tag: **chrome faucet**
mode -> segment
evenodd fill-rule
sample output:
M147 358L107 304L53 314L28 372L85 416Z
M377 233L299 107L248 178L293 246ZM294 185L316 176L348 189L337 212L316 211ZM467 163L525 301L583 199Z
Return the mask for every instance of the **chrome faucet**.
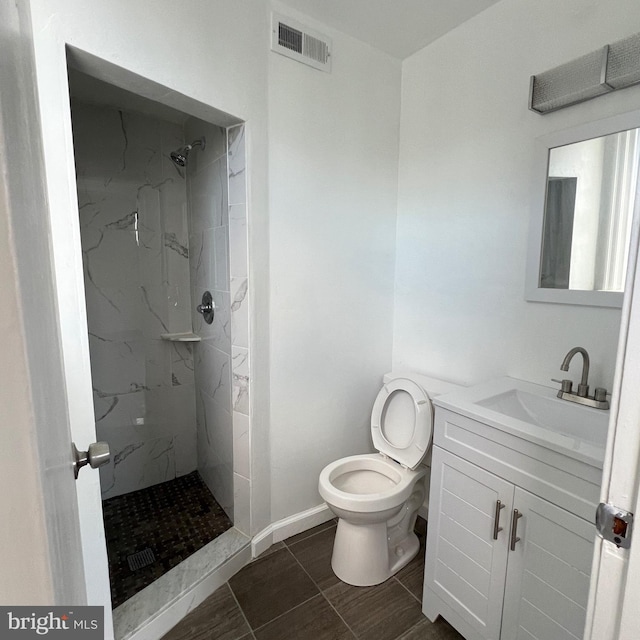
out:
M571 360L575 354L580 353L583 358L583 366L581 382L578 386L577 396L584 398L588 396L588 376L590 363L587 351L581 347L574 347L566 355L560 368L563 371L568 371Z
M609 409L609 403L606 398L607 394L606 389L599 387L596 388L593 396L589 396L588 376L590 363L589 356L585 348L579 347L574 347L568 352L563 361L560 368L563 371L568 371L570 363L574 355L580 353L583 358L583 366L581 380L576 393L572 392L572 383L571 379L553 380L561 384L561 389L557 395L558 398L601 409Z

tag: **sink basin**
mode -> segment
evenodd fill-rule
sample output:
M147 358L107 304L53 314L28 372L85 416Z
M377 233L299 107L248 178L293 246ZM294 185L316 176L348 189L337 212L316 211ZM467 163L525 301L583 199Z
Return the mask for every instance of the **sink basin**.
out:
M502 393L482 400L476 403L489 409L521 421L529 422L541 428L560 434L594 443L600 446L605 446L607 431L608 412L604 412L584 406L573 404L555 397L535 394L519 389L511 389Z
M608 427L609 411L587 407L557 398L557 389L507 377L434 398L434 404L462 414L559 452L600 467L603 459Z

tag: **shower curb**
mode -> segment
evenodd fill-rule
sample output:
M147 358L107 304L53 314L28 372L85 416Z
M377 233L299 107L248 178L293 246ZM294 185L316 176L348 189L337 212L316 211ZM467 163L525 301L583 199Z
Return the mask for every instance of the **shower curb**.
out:
M114 633L115 640L159 640L184 617L251 561L251 542L248 537L233 527L224 533L118 607L113 611Z

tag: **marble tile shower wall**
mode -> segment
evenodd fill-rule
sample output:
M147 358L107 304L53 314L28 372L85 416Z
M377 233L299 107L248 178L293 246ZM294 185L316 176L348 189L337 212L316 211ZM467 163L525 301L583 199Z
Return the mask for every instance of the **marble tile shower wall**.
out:
M113 460L99 471L104 499L139 489L194 471L197 465L194 366L192 346L160 339L161 334L191 331L191 303L185 175L167 158L170 151L184 144L183 127L140 114L73 102L73 126L94 397L97 438L110 442Z
M250 373L249 301L247 209L245 124L230 127L227 132L229 208L230 288L232 335L232 401L234 474L233 479L235 514L234 526L251 535L251 470Z
M247 254L244 155L244 138L237 136L244 128L232 128L228 142L226 130L191 117L186 123L185 132L188 141L206 137L206 149L190 156L187 174L189 196L191 291L193 300L200 300L205 290L212 292L216 310L213 324L207 325L199 314L193 314L194 331L202 338L195 348L195 361L198 469L203 478L223 508L239 528L248 532L249 505L247 492L237 486L249 482L248 335L248 315L245 301L247 289Z
M226 134L224 129L191 117L185 124L185 138L190 141L206 137L205 150L196 147L189 157L187 168L187 186L189 198L191 296L197 305L205 291L211 291L215 307L214 322L209 326L200 314L192 313L194 332L202 339L195 347L196 418L197 428L197 455L198 469L203 479L229 517L233 520L232 474L233 470L231 404L231 342L228 231L228 192L226 176Z

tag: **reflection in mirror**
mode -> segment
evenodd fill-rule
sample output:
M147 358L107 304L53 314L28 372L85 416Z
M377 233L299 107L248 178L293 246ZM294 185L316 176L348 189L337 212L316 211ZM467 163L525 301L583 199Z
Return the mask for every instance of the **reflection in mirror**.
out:
M626 272L640 151L640 128L626 131L553 148L549 152L544 222L538 286L547 289L560 289L623 292Z

